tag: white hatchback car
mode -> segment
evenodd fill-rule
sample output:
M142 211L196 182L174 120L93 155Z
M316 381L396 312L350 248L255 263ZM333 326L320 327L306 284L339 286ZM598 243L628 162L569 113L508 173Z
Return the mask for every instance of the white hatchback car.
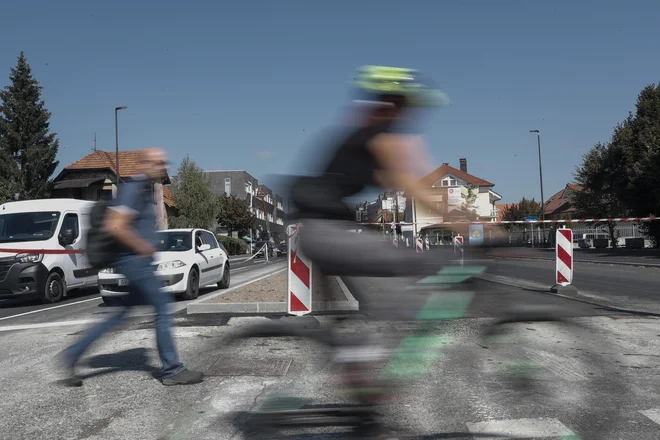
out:
M162 291L170 293L187 300L198 298L200 288L212 284L216 284L218 288L225 289L230 286L230 267L227 251L210 231L199 229L171 229L157 232L160 239L158 251L154 256L154 264L158 266L155 272L162 283ZM121 273L121 267L102 269L98 275L98 285L101 296L106 304L112 304L117 302L119 298L128 294L128 281Z

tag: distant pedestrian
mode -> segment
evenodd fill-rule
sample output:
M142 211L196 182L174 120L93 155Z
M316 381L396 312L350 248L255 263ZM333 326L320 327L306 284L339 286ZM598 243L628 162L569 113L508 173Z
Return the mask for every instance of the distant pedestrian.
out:
M143 174L122 185L118 190L118 196L108 208L104 222L104 230L116 240L126 251L121 254L118 266L129 283L129 304L146 303L154 306L156 315L155 324L157 345L162 365L162 375L161 382L165 385L179 385L199 383L203 380L203 374L187 370L179 360L172 336L168 304L171 300L167 294L161 291L153 263L153 256L157 245L156 218L153 202L152 184L161 181L166 175L167 157L164 150L157 148L151 148L143 152L141 168ZM91 345L112 328L120 324L128 311L128 307L124 307L108 319L88 329L81 339L60 354L60 358L66 369L65 385L74 386L82 386L82 379L76 374L75 367L81 357Z

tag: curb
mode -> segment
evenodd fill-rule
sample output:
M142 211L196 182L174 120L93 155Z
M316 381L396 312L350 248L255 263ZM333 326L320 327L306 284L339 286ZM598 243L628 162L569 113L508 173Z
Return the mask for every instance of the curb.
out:
M574 262L581 263L608 265L620 266L637 267L656 268L660 268L660 263L647 263L612 261L583 260L574 259ZM555 261L555 258L540 257L536 257L530 256L531 257L499 256L492 256L491 258L495 259L512 260L527 260L550 261Z
M577 297L581 292L572 286L561 287L561 285L555 294L552 290L552 287L537 282L520 280L513 278L496 275L486 274L481 274L474 277L480 280L497 284L529 290L542 294L548 295L599 307L611 311L647 316L660 317L660 313L656 313L647 311L623 308ZM572 294L568 294L570 291Z
M288 302L256 302L234 303L208 303L206 301L234 290L283 272L288 269L285 268L240 285L220 292L188 304L187 309L187 314L228 313L253 314L288 313ZM340 312L359 311L359 303L353 296L348 288L340 277L335 277L343 294L347 299L344 301L312 301L312 314L318 312Z

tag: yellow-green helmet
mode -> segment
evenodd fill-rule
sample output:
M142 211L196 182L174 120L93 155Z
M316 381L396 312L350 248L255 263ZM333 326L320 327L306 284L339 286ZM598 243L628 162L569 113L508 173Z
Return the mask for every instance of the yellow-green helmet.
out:
M380 66L367 65L359 68L354 79L353 85L363 92L373 96L399 96L405 98L405 105L413 107L432 106L440 107L452 104L447 95L439 89L433 89L426 83L420 80L419 72L414 69Z

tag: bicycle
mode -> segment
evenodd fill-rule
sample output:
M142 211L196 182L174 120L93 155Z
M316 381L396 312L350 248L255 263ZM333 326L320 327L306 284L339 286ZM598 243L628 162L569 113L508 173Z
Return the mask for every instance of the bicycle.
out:
M412 334L403 339L392 354L366 350L370 345L368 335L353 335L350 339L338 332L338 326L348 318L336 318L327 329L310 330L295 324L267 323L254 326L234 336L236 341L246 338L281 337L300 337L330 348L339 371L340 383L357 403L334 405L313 405L299 398L271 396L259 409L232 413L230 417L235 426L249 439L276 438L284 429L322 427L342 427L353 428L350 434L356 438L381 438L396 439L413 437L414 433L393 434L390 428L383 429L380 409L386 397L394 395L397 388L407 380L414 381L427 372L441 353L452 355L451 340L446 334L438 333L434 323L451 321L463 317L474 295L466 286L473 276L483 272L485 267L444 267L436 276L425 277L407 290L424 292L430 289L434 291L417 316L418 326ZM512 352L509 347L516 346L517 325L527 323L543 323L556 324L574 332L579 328L590 328L570 319L561 309L544 307L513 308L505 315L486 324L480 336L481 341L493 348L492 352ZM542 393L538 378L542 365L534 356L526 356L524 350L514 350L514 356L506 355L495 373L501 383L511 385L512 389L526 393L525 399ZM561 439L566 440L604 439L618 421L616 407L603 417L607 421L588 436L570 431ZM590 380L580 401L587 408L598 408L599 382ZM373 378L377 365L388 358L379 375ZM491 438L494 434L480 433ZM481 376L473 379L483 380Z

